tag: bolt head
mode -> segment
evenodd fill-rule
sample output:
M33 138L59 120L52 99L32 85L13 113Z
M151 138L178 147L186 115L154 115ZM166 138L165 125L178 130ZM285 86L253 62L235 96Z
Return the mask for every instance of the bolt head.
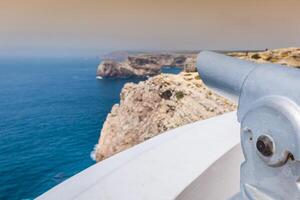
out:
M264 156L268 157L272 155L273 153L274 146L272 140L269 136L265 135L260 135L262 136L259 136L256 143L256 147L259 152Z

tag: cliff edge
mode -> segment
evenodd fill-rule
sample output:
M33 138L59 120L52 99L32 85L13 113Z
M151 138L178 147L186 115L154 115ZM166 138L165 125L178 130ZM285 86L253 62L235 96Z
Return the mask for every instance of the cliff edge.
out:
M100 161L116 153L131 147L170 129L189 123L215 116L227 112L235 110L236 106L231 102L215 94L205 87L203 83L199 78L198 73L189 73L183 72L177 75L167 74L162 74L148 79L137 84L127 83L122 90L120 104L114 105L103 126L98 146L96 150L96 160Z
M242 59L243 59L259 63L273 63L285 65L293 67L300 68L300 48L292 47L290 48L284 48L271 50L267 50L262 52L234 52L228 53L228 55Z
M163 66L178 67L182 68L185 71L191 72L196 70L195 66L196 58L196 54L141 54L133 56L129 56L123 61L112 59L107 58L102 61L99 65L97 71L97 76L106 77L119 77L140 76L151 76L156 75L160 73Z

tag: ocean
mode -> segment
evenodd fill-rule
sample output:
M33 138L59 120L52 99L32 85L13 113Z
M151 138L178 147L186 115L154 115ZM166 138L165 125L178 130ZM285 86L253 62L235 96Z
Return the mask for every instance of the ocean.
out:
M96 79L96 70L100 60L96 58L5 58L0 58L0 181L0 199L32 199L79 172L95 163L91 156L94 146L98 141L100 131L108 113L110 112L112 105L119 102L119 94L124 84L128 82L138 82L146 79L142 78L106 79ZM181 69L175 68L164 68L163 73L178 73Z

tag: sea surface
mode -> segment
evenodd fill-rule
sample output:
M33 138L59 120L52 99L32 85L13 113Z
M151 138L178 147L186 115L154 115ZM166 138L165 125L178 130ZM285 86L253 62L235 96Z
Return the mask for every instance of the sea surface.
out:
M145 79L139 78L113 79L96 79L95 73L100 60L95 58L0 58L0 199L33 199L61 182L95 163L91 156L94 146L97 142L102 125L113 104L119 102L119 96L121 89L126 82L138 82ZM181 69L175 68L163 68L164 73L178 73Z

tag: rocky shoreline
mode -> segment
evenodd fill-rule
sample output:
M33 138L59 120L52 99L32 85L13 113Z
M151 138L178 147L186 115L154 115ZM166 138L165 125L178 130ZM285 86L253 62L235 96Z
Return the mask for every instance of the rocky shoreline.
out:
M177 75L167 74L161 74L150 78L137 84L128 83L124 86L120 95L120 103L114 105L103 126L100 139L96 149L96 160L100 161L168 130L196 121L205 119L231 111L236 110L236 105L211 91L205 86L196 72L183 72ZM285 49L279 49L261 52L234 52L228 53L228 55L256 62L263 63L267 62L283 64L294 67L300 67L300 48L287 48ZM195 69L195 60L190 63Z
M108 56L104 56L102 61L99 65L97 71L97 76L104 78L111 77L149 76L153 76L161 73L161 68L165 66L174 67L178 67L182 68L186 72L196 72L195 62L196 62L197 53L142 53L134 55L130 55L126 52L115 52ZM282 49L269 50L258 52L229 52L225 54L242 59L246 59L252 61L260 63L266 63L268 62L281 64L296 67L300 67L299 48L286 48Z
M165 66L174 67L179 67L188 72L195 72L196 70L195 66L196 58L196 54L185 54L165 53L160 54L141 54L129 56L125 60L121 61L113 58L106 58L99 64L97 72L97 76L105 78L110 77L120 77L141 76L153 76L161 73L161 68Z

